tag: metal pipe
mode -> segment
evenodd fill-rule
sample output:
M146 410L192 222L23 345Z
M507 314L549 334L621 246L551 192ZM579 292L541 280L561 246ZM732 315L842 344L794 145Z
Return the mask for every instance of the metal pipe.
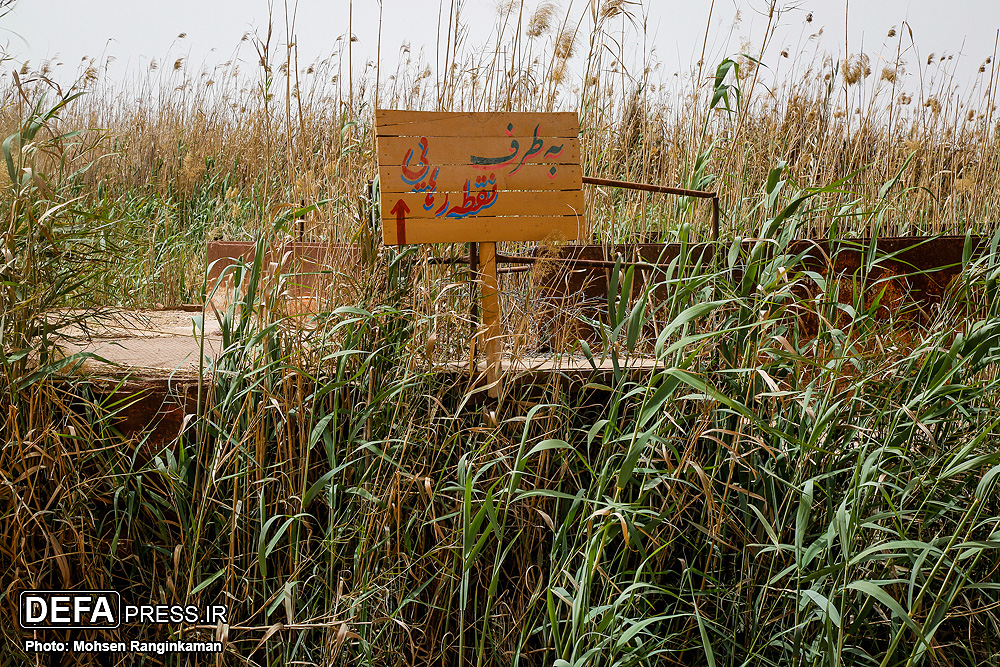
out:
M584 176L581 181L586 184L609 186L644 191L678 195L712 200L712 227L713 241L718 241L720 232L719 227L719 203L717 191L704 191L650 184L591 177Z
M720 213L719 200L717 196L712 198L712 223L713 241L718 241L720 233Z
M584 176L581 181L586 184L599 185L654 192L708 199L717 197L717 192L712 192L657 185L624 181Z
M542 261L577 264L581 266L600 267L615 267L615 261L568 258L561 258L551 257L542 259L538 258L497 254L495 261L499 264L529 265ZM430 265L469 264L471 260L467 257L451 258L431 258L427 259ZM654 267L658 265L646 263L631 263L623 260L622 266ZM527 266L521 267L512 267L504 269L498 268L498 272L503 273L527 270ZM477 272L473 267L472 272Z
M623 269L632 266L643 269L663 269L666 265L653 264L645 262L632 262L623 260L619 263L614 261L576 258L561 258L547 257L543 258L529 257L519 257L497 254L496 259L497 263L526 264L536 264L540 262L550 262L564 264L571 264L584 268L613 268L619 264Z

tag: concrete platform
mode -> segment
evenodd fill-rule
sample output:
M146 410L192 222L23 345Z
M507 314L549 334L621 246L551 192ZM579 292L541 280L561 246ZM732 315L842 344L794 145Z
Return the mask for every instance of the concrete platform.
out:
M198 389L206 396L211 387L211 376L200 377L199 360L204 353L204 369L222 352L222 338L219 323L214 313L204 314L200 311L159 310L113 312L97 321L64 330L68 338L61 343L65 355L84 352L100 356L85 361L66 382L77 385L81 382L88 384L90 394L122 406L117 415L115 427L127 437L147 437L146 453L150 455L176 440L188 414L196 411ZM549 355L536 357L505 358L502 363L502 385L505 393L512 389L559 387L573 390L612 384L615 370L610 357L593 366L584 356ZM436 365L430 369L431 375L459 391L473 390L487 387L485 360L480 359L477 363L457 362ZM638 378L655 372L656 359L633 358L620 361L620 367L626 376Z
M545 386L554 383L564 383L574 386L611 384L615 373L615 366L610 356L602 361L598 355L593 364L583 356L557 355L533 357L505 358L501 361L501 383L505 388L527 385ZM480 359L474 366L468 362L458 362L436 365L431 372L443 375L456 382L464 381L472 386L483 387L487 385L485 360ZM633 357L629 359L619 359L619 369L625 377L635 378L652 374L658 367L657 359L646 357Z
M185 310L114 311L62 330L61 349L66 356L85 351L101 357L88 359L65 378L64 384L72 388L84 383L88 389L84 394L115 408L114 427L126 438L145 439L143 456L150 456L176 441L188 414L195 412L199 387L204 388L208 383L200 378L199 363L202 352L209 359L215 359L222 350L221 330L214 315L205 315L203 325L196 327L203 317L201 309Z
M62 347L66 355L82 352L88 352L102 357L105 361L89 358L77 373L157 378L171 377L197 379L202 354L211 359L217 358L222 348L222 338L218 319L212 314L204 314L200 311L162 310L143 310L139 311L117 311L102 319L66 329Z
M218 320L214 314L197 311L163 310L143 310L139 311L119 311L102 320L66 330L68 338L62 345L66 355L86 351L104 359L89 359L78 370L78 374L89 375L129 377L135 382L162 379L197 380L199 372L199 359L203 353L206 368L222 352L222 336ZM501 366L505 381L516 383L541 382L554 375L584 380L614 373L614 364L610 356L602 361L596 357L594 366L583 356L549 354L544 356L504 357ZM430 372L453 375L476 376L485 375L485 361L481 359L473 366L468 360L436 365ZM642 357L619 360L620 368L629 373L650 372L656 369L656 359Z

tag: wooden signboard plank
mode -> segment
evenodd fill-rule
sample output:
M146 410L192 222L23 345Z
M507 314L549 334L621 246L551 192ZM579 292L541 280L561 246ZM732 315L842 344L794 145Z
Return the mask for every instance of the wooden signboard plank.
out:
M395 217L394 209L403 201L409 210L406 219L439 219L443 222L465 219L474 216L502 217L507 216L523 217L527 211L534 216L562 216L573 215L584 216L584 197L582 191L499 191L494 187L472 188L459 192L404 193L381 199L381 214L383 218Z
M546 137L578 138L579 132L578 117L576 113L568 112L545 113L525 112L424 112L385 110L376 110L376 131L378 136L510 137L514 134L532 134L536 126L541 126Z
M416 174L426 165L431 168L447 165L461 165L480 172L487 171L514 173L525 164L550 163L554 165L580 163L579 140L560 138L554 139L542 136L492 137L432 137L424 135L420 137L380 137L377 143L379 164L386 166L399 166L404 174Z
M387 193L408 193L413 192L414 187L426 187L430 176L435 175L434 181L438 191L456 192L463 190L472 175L472 184L475 185L475 179L484 176L488 179L495 179L495 184L499 190L537 191L542 190L582 190L582 170L578 164L563 164L554 165L544 164L525 164L513 174L504 170L471 172L459 169L441 169L430 173L415 186L403 180L398 166L379 165L379 186L384 199ZM556 173L551 173L552 166L556 166Z
M570 240L582 237L584 204L577 119L576 114L401 112L376 111L383 239L386 244L509 241L539 241L551 238Z
M503 241L563 241L581 238L585 233L585 222L583 216L550 216L472 217L461 220L423 219L409 219L405 201L394 206L394 224L383 223L383 238L386 245L402 245L406 244Z
M574 113L465 113L376 110L377 153L379 168L383 238L387 245L426 243L478 242L480 265L477 275L482 287L483 336L490 396L499 397L499 376L502 347L501 313L496 264L496 241L573 240L586 235L577 118Z

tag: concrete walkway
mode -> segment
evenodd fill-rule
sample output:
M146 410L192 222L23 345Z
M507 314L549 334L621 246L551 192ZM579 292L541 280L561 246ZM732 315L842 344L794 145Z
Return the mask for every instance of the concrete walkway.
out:
M97 373L132 374L146 376L197 376L203 344L205 357L216 358L222 349L222 339L218 320L214 315L180 310L143 310L139 311L116 311L96 321L88 321L85 327L73 326L63 331L68 338L61 343L66 355L82 352L89 352L106 359L108 363L89 358L80 369L83 373ZM196 327L196 321L204 320L203 327Z

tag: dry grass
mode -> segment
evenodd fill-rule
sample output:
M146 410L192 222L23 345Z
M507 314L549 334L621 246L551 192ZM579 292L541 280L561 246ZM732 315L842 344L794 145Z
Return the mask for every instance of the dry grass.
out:
M92 189L103 183L108 192L153 189L182 203L206 188L235 202L255 201L252 215L237 204L214 211L211 233L233 236L244 233L248 222L266 219L273 204L327 201L319 235L344 240L355 236L364 221L356 206L375 170L371 111L376 104L389 108L493 110L580 110L586 171L591 175L717 189L723 194L724 229L730 236L760 227L769 212L753 207L770 170L784 161L790 188L821 186L857 172L848 192L826 199L823 212L811 217L809 232L820 236L835 221L842 233L864 235L877 228L880 234L936 233L979 228L996 208L998 146L993 124L994 64L989 58L963 92L956 88L951 60L921 59L916 46L905 43L902 31L868 54L853 54L841 63L821 54L801 52L775 65L775 82L765 88L760 67L740 55L724 82L740 100L732 113L708 106L714 83L707 63L697 71L670 77L653 61L640 71L627 71L614 55L630 5L609 3L589 24L543 3L533 14L512 3L499 9L495 41L476 51L459 41L449 45L448 66L436 77L423 59L404 47L395 70L365 69L348 91L342 54L297 68L293 53L276 52L275 39L248 35L240 53L260 59L256 72L233 61L195 71L182 59L117 83L103 79L101 63L87 63L77 83L90 92L63 117L67 129L105 128L102 148L111 152L87 177ZM707 211L692 212L666 198L596 191L590 209L596 239L617 240L669 236L683 219L705 225ZM26 108L11 86L0 125L9 129ZM22 70L22 82L48 73L44 64L38 71ZM881 187L899 174L893 189L881 198ZM911 72L906 90L896 73ZM880 74L872 69L874 62L888 62ZM883 203L867 210L858 201Z
M993 231L995 155L992 62L972 85L973 108L949 93L947 61L923 60L896 34L886 72L875 53L836 63L799 54L767 94L759 64L741 57L659 84L654 65L627 72L617 49L634 4L615 0L594 4L582 23L547 4L532 12L515 2L502 4L490 47L470 50L455 14L441 40L446 65L438 77L407 51L394 72L366 70L353 78L340 55L302 68L266 34L242 45L260 61L253 73L229 64L197 72L178 59L122 85L101 78L101 63L88 64L78 85L89 91L28 135L31 105L50 85L45 71L24 70L6 90L0 127L19 138L4 195L0 475L0 589L4 590L2 665L56 661L22 654L12 617L17 589L74 585L121 589L132 602L227 602L233 619L221 664L635 665L645 664L996 665L998 536L1000 307L997 246L968 264L942 306L912 328L906 345L861 290L812 289L783 250L793 235ZM639 379L616 368L603 385L570 392L564 380L507 394L499 404L429 364L468 352L463 274L428 264L426 250L379 251L366 186L375 172L371 110L376 107L580 111L588 174L720 190L727 238L762 236L738 276L721 264L687 262L659 277L664 297L654 310L635 305L620 284L594 329L623 357L640 349L629 333L655 329L657 370ZM260 261L245 268L221 317L226 348L191 401L181 438L160 450L142 433L124 436L114 428L116 404L87 383L68 382L30 362L52 352L51 314L68 305L175 303L203 298L199 259L207 238L255 238ZM295 233L285 223L301 202L320 205L307 235L361 248L335 267L339 289L314 318L288 317L287 280L263 265L264 253ZM596 241L668 240L707 230L707 212L688 201L598 190L589 194ZM531 343L529 286L511 280L508 331ZM776 225L791 198L859 172ZM803 336L787 313L829 325ZM901 89L902 68L920 73L920 90ZM185 629L185 638L208 638L223 629ZM131 625L113 637L164 631ZM184 665L184 657L162 656L150 663Z

